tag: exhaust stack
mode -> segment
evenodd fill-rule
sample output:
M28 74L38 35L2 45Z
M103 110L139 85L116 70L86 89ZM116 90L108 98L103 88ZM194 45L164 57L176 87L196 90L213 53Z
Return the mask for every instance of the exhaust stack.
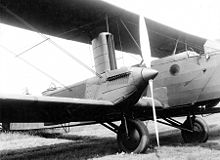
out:
M100 74L103 73L108 70L112 70L117 69L116 59L115 56L115 52L114 39L112 34L107 32L103 32L99 34L98 37L92 40L93 53L95 65L95 68L96 72Z

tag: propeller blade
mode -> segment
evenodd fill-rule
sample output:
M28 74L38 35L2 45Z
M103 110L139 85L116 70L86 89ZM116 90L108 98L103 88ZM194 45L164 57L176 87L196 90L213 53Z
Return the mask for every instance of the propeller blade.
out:
M157 117L156 112L154 99L153 90L153 80L149 80L149 84L151 96L152 106L153 113L154 125L155 129L156 139L158 147L160 147L159 136L158 128L157 123Z
M147 27L145 21L144 16L140 16L139 25L139 29L140 43L142 55L142 57L147 68L150 68L151 66L151 51L149 39Z
M146 67L151 68L151 51L149 39L148 32L146 24L144 17L145 16L140 16L139 23L139 29L140 41L142 57L144 62L146 66ZM160 147L159 138L158 128L157 123L157 119L155 105L154 101L153 88L153 79L149 80L149 84L151 96L152 104L153 116L155 128L156 139L158 147Z

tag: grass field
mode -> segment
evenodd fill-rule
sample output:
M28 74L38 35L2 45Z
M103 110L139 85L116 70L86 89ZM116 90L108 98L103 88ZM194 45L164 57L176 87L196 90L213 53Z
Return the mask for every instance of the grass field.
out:
M38 160L47 159L51 160L58 159L102 159L106 160L117 159L121 160L134 159L146 160L144 159L155 160L159 159L166 160L202 160L213 159L220 160L220 114L216 114L204 118L210 126L210 134L209 139L206 143L198 144L184 144L181 137L180 131L163 125L159 125L161 148L156 147L153 124L152 122L148 123L148 127L150 132L151 141L151 145L145 154L130 154L118 153L118 149L115 134L99 125L78 127L72 128L70 133L61 134L49 133L51 134L41 133L25 133L27 132L19 133L0 133L0 159L34 159Z

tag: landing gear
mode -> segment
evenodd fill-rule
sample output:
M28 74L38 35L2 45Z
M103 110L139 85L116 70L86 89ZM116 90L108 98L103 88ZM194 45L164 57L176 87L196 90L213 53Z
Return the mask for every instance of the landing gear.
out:
M209 132L208 126L204 120L194 115L193 116L189 115L186 120L182 123L174 119L170 118L164 118L164 121L167 121L165 122L158 120L158 122L172 127L177 128L181 130L182 137L184 142L187 143L203 143L207 141L208 140L208 136Z
M121 124L118 130L117 137L118 144L120 149L125 152L131 153L131 152L135 153L139 153L144 152L147 147L148 146L150 141L149 138L149 133L147 128L143 122L139 120L126 120L126 121L125 125L124 123Z
M183 127L188 129L192 131L182 130L181 131L182 137L185 143L202 143L207 141L208 139L208 135L209 129L208 131L208 126L204 120L198 117L188 117L184 123L183 122Z
M1 123L0 127L0 131L10 131L10 123Z

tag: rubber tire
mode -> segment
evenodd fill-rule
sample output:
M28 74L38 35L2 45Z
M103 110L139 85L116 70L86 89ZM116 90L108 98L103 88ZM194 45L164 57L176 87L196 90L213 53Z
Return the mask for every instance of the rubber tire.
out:
M128 153L132 153L130 152L136 153L140 153L144 152L147 148L150 142L149 133L147 128L143 122L139 120L127 120L128 131L129 137L133 137L128 139L126 135L125 127L122 125L120 125L117 136L117 140L120 151L121 151Z
M193 120L192 121L195 132L190 132L182 130L181 132L183 140L186 143L203 143L207 141L208 140L209 130L207 123L201 118L197 117ZM189 128L190 128L190 121L187 119L183 124L184 127Z

